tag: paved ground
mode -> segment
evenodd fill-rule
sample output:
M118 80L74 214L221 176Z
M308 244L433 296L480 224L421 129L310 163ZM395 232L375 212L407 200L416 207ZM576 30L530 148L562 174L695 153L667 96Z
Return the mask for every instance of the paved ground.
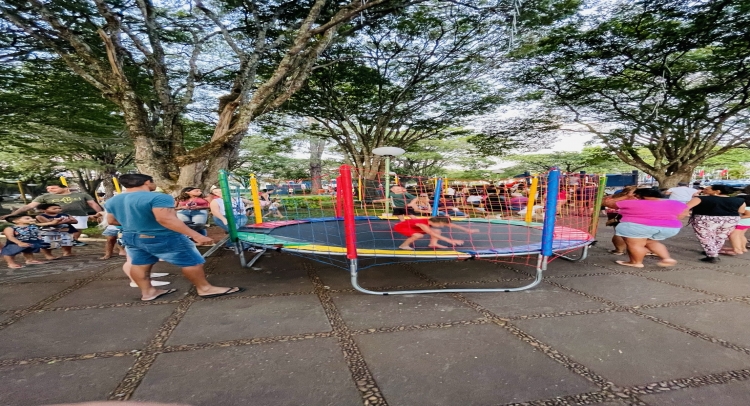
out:
M689 231L670 241L680 266L669 269L656 268L654 259L642 270L618 267L607 252L608 229L603 231L590 259L580 264L555 259L542 286L524 293L369 296L352 291L345 271L296 257L273 253L262 259L257 270L240 270L235 257L225 255L209 260L210 279L218 284L246 286L244 294L213 300L198 299L181 276L170 277L181 292L156 303L139 303L137 290L128 287L118 260L96 261L101 245L80 249L81 257L14 272L0 271L0 405L28 405L110 399L150 400L198 405L609 405L750 405L750 267L747 258L725 258L718 266L699 263L699 247ZM370 287L403 286L514 286L529 278L531 267L472 261L468 262L402 263L362 271L363 284ZM160 263L159 270L175 270Z

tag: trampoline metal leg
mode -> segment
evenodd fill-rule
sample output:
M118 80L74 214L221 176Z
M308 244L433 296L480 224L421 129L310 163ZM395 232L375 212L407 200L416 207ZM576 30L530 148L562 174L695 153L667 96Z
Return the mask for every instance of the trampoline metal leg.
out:
M217 243L206 252L202 255L205 259L214 253L226 243L229 239L228 235L227 237L224 237L221 241Z
M245 266L246 267L252 267L259 258L265 253L266 253L267 249L263 248L255 253L253 257L249 260ZM244 259L244 252L240 254Z
M580 256L581 257L575 258L562 255L555 255L558 257L569 261L576 262L582 261L586 259L588 254L589 246L590 245L586 245L583 249Z
M246 267L247 265L247 260L246 260L243 248L242 243L239 239L235 244L235 251L238 255L240 260L240 263L242 267Z
M389 295L412 294L439 293L471 293L494 292L516 292L530 289L540 284L543 279L543 273L547 267L548 257L541 255L538 256L535 279L531 283L517 288L471 288L439 289L410 290L398 291L374 291L361 287L358 282L358 267L356 259L350 261L350 273L352 286L358 291L363 293L375 295Z

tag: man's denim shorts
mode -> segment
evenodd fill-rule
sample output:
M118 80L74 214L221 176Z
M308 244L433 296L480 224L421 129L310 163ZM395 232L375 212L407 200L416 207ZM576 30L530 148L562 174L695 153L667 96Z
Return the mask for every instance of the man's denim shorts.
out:
M133 265L150 265L156 263L161 259L171 264L181 267L187 267L199 265L205 263L204 259L193 243L187 236L181 235L154 236L128 232L123 234L122 239Z
M630 222L620 222L615 228L616 235L627 238L644 238L652 240L662 240L673 237L679 233L680 229L679 227L661 227L644 225Z
M102 236L109 237L117 237L120 231L119 229L115 228L111 228L107 227L109 228L105 228L102 233Z

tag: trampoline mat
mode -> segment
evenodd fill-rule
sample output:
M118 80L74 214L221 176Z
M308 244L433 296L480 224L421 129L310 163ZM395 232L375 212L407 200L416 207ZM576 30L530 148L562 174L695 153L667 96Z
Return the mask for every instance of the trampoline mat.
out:
M492 255L537 252L541 250L542 228L534 225L529 226L512 222L490 222L486 221L467 221L455 222L459 225L477 230L470 234L453 228L445 227L440 229L443 235L451 239L464 240L464 245L452 247L448 251L464 253L472 255L483 254ZM326 247L335 247L342 248L346 246L343 220L335 219L314 219L309 221L302 221L271 228L264 224L263 228L250 226L240 229L240 234L263 234L268 236L270 241L291 243L297 251L305 251L305 245L314 245L319 254ZM376 250L381 251L395 251L406 254L413 251L400 250L398 247L407 237L393 231L393 226L399 222L395 220L367 219L355 219L356 237L358 251ZM584 245L591 239L587 233L575 234L576 239L553 240L553 249L562 250ZM415 242L416 251L437 251L429 246L429 235ZM252 242L252 237L242 239ZM449 245L441 241L442 245Z

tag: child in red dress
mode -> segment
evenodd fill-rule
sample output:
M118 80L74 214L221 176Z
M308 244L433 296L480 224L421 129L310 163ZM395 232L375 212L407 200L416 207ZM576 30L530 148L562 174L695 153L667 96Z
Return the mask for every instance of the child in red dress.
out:
M439 239L453 245L461 245L465 242L463 240L453 239L443 236L438 228L447 227L457 229L469 233L473 233L479 230L472 229L457 225L452 223L450 217L432 217L428 219L424 218L420 219L407 219L396 224L393 229L396 232L408 237L404 243L399 246L400 249L407 250L414 250L412 244L426 235L430 235L430 242L428 246L431 248L450 248L437 243Z

